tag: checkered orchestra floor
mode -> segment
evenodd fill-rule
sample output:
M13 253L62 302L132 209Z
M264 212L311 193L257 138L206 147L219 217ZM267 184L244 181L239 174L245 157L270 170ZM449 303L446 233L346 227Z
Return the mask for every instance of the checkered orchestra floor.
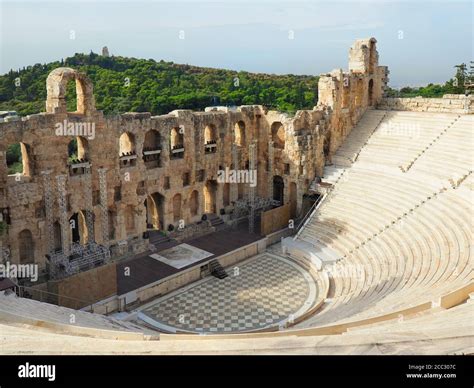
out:
M268 253L264 253L249 261L226 270L230 277L220 280L211 276L150 303L143 307L138 316L142 320L162 331L171 332L190 332L209 333L250 331L280 325L289 320L295 319L309 309L316 299L317 292L314 280L309 273L290 260Z

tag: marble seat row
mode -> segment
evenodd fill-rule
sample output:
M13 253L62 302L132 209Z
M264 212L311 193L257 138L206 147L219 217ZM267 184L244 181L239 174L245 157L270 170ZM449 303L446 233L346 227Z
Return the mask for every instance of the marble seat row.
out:
M473 217L472 138L472 117L444 114L432 114L408 112L391 112L385 114L373 130L364 126L364 134L372 134L363 144L356 142L353 146L343 143L343 157L347 149L362 148L350 166L346 164L344 174L322 205L298 236L303 241L327 246L340 254L341 259L334 268L327 268L331 281L330 297L319 313L302 323L300 327L312 327L374 317L435 300L445 293L473 281L472 222ZM401 132L383 130L405 124L420 128L418 143ZM398 167L411 159L416 160L406 173ZM451 178L458 173L458 185ZM432 142L426 146L424 140ZM349 136L345 142L352 142Z

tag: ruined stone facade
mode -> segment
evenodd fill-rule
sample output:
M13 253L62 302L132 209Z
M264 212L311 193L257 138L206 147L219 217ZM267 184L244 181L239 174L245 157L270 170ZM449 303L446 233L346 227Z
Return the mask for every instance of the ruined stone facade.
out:
M321 75L318 86L318 104L317 109L322 106L328 106L331 110L329 121L330 130L326 132L326 145L327 149L325 153L327 160L335 152L355 124L363 114L367 108L373 107L381 101L384 90L388 82L388 68L384 66L378 66L378 54L376 48L376 40L372 38L363 40L357 40L349 50L349 71L345 72L341 69L336 69L328 74Z
M225 169L247 169L249 164L249 145L256 144L258 182L255 195L264 198L272 197L292 205L292 217L296 217L302 206L302 197L314 179L322 175L324 166L364 112L379 102L387 81L387 69L379 65L374 38L356 41L350 50L348 73L338 69L321 76L319 83L319 102L313 110L298 111L294 117L258 106L243 106L236 108L209 108L204 112L177 110L165 115L153 116L149 113L128 113L107 117L95 109L92 84L86 75L69 68L56 68L47 79L46 112L0 123L0 209L5 227L0 238L3 249L9 251L11 263L37 263L44 269L47 255L53 251L67 251L72 241L82 245L93 240L109 248L113 258L146 251L148 244L142 233L150 229L168 231L179 226L188 226L200 220L204 213L231 213L234 201L248 194L249 184L218 183L217 171ZM22 146L23 174L8 175L6 152L9 146L18 143ZM77 112L67 112L65 95L68 81L76 81ZM76 152L72 158L68 150L72 139L76 139ZM234 164L233 144L237 149L237 165ZM71 230L71 219L76 226Z

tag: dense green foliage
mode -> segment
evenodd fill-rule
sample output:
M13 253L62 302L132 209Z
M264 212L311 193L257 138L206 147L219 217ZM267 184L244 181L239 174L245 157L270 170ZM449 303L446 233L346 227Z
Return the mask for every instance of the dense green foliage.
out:
M299 75L272 75L181 65L169 62L119 57L106 57L93 53L88 54L78 54L63 61L50 63L46 65L38 64L0 76L0 110L15 110L22 115L36 113L44 110L46 95L45 80L50 71L60 66L67 66L86 72L93 82L97 109L103 110L106 114L133 111L141 112L148 111L154 114L164 114L176 109L188 109L201 110L207 106L261 104L286 112L293 113L299 109L311 109L317 102L317 87L318 77ZM68 109L75 111L74 84L72 81L68 87ZM20 86L15 85L16 78L20 79Z

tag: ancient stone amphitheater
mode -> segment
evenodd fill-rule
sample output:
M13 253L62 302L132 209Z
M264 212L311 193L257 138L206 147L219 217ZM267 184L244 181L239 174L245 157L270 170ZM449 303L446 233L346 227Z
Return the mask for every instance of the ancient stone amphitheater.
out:
M205 335L160 333L146 326L100 314L71 309L11 295L0 295L0 354L389 354L474 354L473 207L474 181L473 174L473 98L455 95L437 99L382 98L382 90L387 81L387 69L378 65L374 39L356 41L350 53L350 72L336 70L320 77L318 106L313 111L301 112L284 122L286 134L283 162L303 157L305 169L295 169L298 185L297 213L301 211L300 194L314 190L320 193L321 199L302 220L302 226L294 233L267 249L299 264L310 273L318 289L317 298L307 311L283 327L255 332ZM259 129L271 135L276 112L265 112L262 107L251 107L269 121ZM6 122L0 125L0 136L9 131ZM260 137L249 128L247 139ZM305 148L302 139L307 139L309 147ZM301 137L302 125L307 131ZM283 166L272 166L283 171Z

